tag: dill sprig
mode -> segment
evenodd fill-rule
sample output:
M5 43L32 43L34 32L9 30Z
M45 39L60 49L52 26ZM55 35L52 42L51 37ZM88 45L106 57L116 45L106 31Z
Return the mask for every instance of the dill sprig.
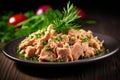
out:
M61 19L60 18L58 22L58 19L54 21L54 27L56 31L57 32L61 32L65 33L66 32L71 28L78 28L79 26L76 22L75 24L75 20L78 20L76 19L81 18L77 15L78 13L76 8L72 3L71 5L69 1L67 4L67 8L63 8L64 12L63 10L62 16L63 15Z

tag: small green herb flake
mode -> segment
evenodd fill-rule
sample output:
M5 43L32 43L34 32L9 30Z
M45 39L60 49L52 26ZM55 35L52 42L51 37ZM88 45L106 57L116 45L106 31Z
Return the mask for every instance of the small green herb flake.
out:
M46 47L46 51L50 51L52 49L50 47Z
M43 41L42 44L45 45L49 42L46 41Z
M52 59L50 59L49 62L54 62L54 60Z
M92 20L88 20L87 19L86 24L96 24L96 21Z
M88 58L88 56L82 56L83 60L84 59Z
M101 49L99 50L97 50L95 55L99 55L99 54L103 53L103 50Z
M58 62L64 62L64 60L63 59L59 59Z
M58 38L61 40L63 39L63 36L61 35L60 34Z
M88 39L89 41L91 38L91 36L89 36Z
M31 40L34 36L30 36Z
M19 53L21 50L22 49L18 47L17 49L17 53Z
M82 43L87 42L87 39L85 37L83 40L82 38Z
M26 55L18 53L18 56L25 58L23 57Z
M54 42L58 42L57 38L52 38L51 36L51 38Z
M64 62L63 58L62 60L61 58L60 62Z
M34 57L33 59L32 57L32 61L38 62L38 57Z
M57 41L61 41L63 39L62 35L59 35L56 39Z
M109 53L111 51L108 49L106 49L106 52Z
M24 58L26 60L30 60L30 58L24 55L23 59Z
M40 34L36 34L36 37L39 38L40 38Z

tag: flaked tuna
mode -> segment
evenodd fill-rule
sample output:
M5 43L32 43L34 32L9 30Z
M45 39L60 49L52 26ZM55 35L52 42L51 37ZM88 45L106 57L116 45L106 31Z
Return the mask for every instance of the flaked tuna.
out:
M39 56L38 60L40 61L38 62L47 61L52 61L54 62L65 61L65 62L78 60L79 58L88 56L86 57L94 56L98 50L101 50L103 46L103 41L101 41L96 37L93 36L91 31L90 30L86 31L82 29L79 30L71 29L67 32L69 33L56 33L54 29L53 25L49 25L46 31L38 30L38 31L33 33L24 39L19 46L20 50L20 54L24 54L27 57L32 58L36 56Z

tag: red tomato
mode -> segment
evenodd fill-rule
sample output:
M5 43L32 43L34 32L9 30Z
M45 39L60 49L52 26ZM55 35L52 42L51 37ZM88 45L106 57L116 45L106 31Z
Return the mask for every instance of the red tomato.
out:
M23 14L19 13L21 14L16 14L9 18L8 24L10 24L10 25L14 26L23 21L27 19L27 17Z
M81 8L77 8L78 14L79 15L81 19L85 19L86 18L86 14Z
M49 9L52 8L50 5L43 5L39 7L38 8L36 11L36 15L38 15L44 13Z

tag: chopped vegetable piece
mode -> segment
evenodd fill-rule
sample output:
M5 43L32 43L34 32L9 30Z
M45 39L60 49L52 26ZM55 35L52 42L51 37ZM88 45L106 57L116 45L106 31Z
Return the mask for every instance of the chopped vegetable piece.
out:
M82 43L87 42L87 41L86 37L85 39L82 39Z
M41 43L43 44L44 45L45 45L49 42L45 41Z
M19 53L21 50L22 49L18 47L17 49L17 53Z
M84 59L88 58L88 56L82 56L83 60Z
M98 50L96 51L96 55L98 55L104 52L103 51L101 48L100 50Z
M13 26L14 26L23 21L27 19L27 17L23 14L19 13L21 14L16 14L9 18L9 19L8 23Z
M36 37L39 38L40 38L40 34L36 34Z
M50 59L49 62L54 62L53 59Z
M42 5L41 7L40 5L36 11L36 15L39 15L45 13L48 9L52 8L51 5Z
M38 57L34 57L33 59L32 57L32 61L38 62Z
M50 47L46 47L46 51L50 51L52 49Z
M111 51L108 49L106 49L106 52L109 53Z
M78 14L79 15L81 19L85 19L86 18L86 14L81 8L77 8Z
M64 60L63 59L59 59L58 62L64 62Z

